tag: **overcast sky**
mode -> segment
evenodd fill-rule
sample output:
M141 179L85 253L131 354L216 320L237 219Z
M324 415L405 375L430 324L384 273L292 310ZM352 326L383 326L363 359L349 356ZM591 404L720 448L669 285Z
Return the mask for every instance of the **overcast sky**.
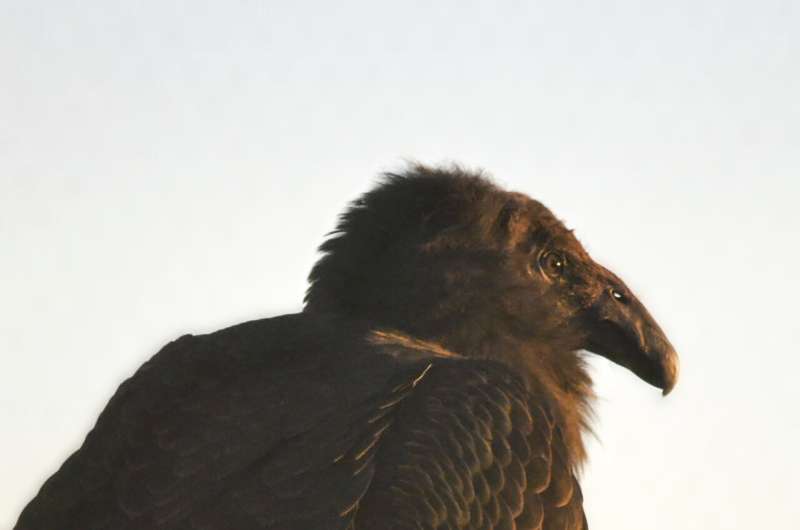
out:
M346 203L370 187L379 171L401 168L407 158L433 163L452 161L489 170L497 182L542 200L572 227L594 257L623 277L655 315L682 356L682 378L668 399L627 372L600 359L592 365L598 394L596 432L582 482L592 529L712 529L790 527L800 518L800 421L798 289L800 222L800 4L791 1L549 2L281 2L154 2L5 0L0 5L0 525L8 528L41 484L79 444L118 384L166 342L184 333L203 333L247 319L298 311L317 247Z

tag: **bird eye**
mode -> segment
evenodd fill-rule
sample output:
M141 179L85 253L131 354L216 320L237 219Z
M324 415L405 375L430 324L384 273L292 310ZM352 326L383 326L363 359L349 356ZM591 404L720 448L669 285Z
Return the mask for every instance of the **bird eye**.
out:
M551 278L555 278L560 277L563 273L566 265L566 261L564 255L558 252L552 251L542 255L539 260L541 269L544 274Z
M615 288L611 288L610 291L611 296L616 300L622 303L626 303L627 302L627 298L623 292L622 291Z

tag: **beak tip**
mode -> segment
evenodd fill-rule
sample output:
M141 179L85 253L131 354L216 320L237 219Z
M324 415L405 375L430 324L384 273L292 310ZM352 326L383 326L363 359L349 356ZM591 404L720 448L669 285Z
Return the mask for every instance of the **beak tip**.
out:
M664 377L662 391L662 396L667 396L673 389L676 385L679 373L679 359L677 354L674 349L670 348L667 352L663 359L663 371Z

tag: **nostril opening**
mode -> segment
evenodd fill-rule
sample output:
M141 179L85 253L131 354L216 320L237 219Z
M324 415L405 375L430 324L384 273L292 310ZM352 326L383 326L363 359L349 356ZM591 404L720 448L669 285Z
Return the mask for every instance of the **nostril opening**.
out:
M610 293L612 297L616 300L621 303L625 303L627 302L627 298L623 292L619 290L614 288L610 288Z

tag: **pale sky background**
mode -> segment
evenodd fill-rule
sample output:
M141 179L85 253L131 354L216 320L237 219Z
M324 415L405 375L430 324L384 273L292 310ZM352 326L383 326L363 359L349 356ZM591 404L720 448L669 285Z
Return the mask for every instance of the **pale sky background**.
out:
M788 528L800 521L800 421L798 289L800 214L800 3L791 1L547 2L267 2L5 0L0 7L0 527L11 527L23 506L82 439L119 383L166 342L186 332L203 333L245 320L298 310L317 246L345 204L370 187L378 172L402 167L404 158L430 162L455 161L489 170L498 182L542 200L571 226L593 255L623 277L652 311L682 356L682 380L668 399L627 372L600 359L593 365L598 395L596 431L583 481L591 529L715 529Z

